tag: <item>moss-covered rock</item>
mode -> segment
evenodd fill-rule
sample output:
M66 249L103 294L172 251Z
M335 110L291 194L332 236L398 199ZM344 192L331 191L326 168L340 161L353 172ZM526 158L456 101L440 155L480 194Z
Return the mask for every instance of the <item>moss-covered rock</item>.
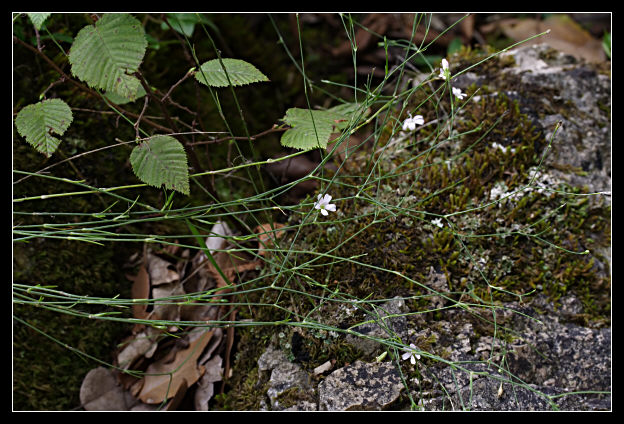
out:
M471 96L465 102L451 101L449 93L431 96L442 82L417 88L405 110L423 115L426 122L439 121L412 134L394 134L383 128L376 145L379 160L371 168L371 151L352 156L346 169L359 171L335 175L330 190L339 211L331 217L308 221L284 240L283 246L294 246L292 264L302 275L285 276L272 283L302 290L285 296L267 291L264 302L285 302L272 318L288 318L288 311L334 329L322 330L314 326L298 328L310 354L291 358L310 370L338 354L329 352L357 325L370 319L376 302L399 296L406 300L410 330L404 345L412 342L438 360L424 360L424 369L450 369L447 361L474 360L492 360L480 354L521 339L532 332L522 327L507 328L510 318L494 312L518 305L533 305L538 315L548 305L555 317L572 299L574 312L562 313L548 337L568 337L561 330L568 324L609 343L610 307L610 266L611 226L610 189L609 79L603 71L552 51L542 45L502 54L452 81ZM405 375L413 395L392 406L397 408L408 407L421 393L416 382L423 381L418 366ZM464 51L450 59L453 74L481 60L485 54ZM532 391L520 409L557 407L543 396L549 389L533 400ZM532 364L560 383L559 392L569 386L553 368L544 368L537 357L531 357ZM596 390L609 390L603 380L587 380L581 369L577 375ZM602 376L609 372L608 357L600 352ZM606 403L590 401L579 409L604 408ZM289 224L303 224L300 215L292 215ZM544 65L528 66L527 57L542 61ZM401 123L409 115L394 113L393 117ZM491 402L483 400L484 408L495 408ZM546 377L535 384L551 384ZM450 127L448 112L454 110ZM247 346L240 344L242 356Z

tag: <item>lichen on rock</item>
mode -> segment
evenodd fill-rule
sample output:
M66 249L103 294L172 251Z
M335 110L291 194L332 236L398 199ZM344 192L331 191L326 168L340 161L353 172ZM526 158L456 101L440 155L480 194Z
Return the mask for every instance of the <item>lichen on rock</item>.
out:
M319 325L297 326L299 346L290 357L310 379L310 393L317 392L319 410L373 409L568 410L602 410L611 408L610 308L611 250L611 191L610 76L602 70L538 44L499 55L452 80L469 98L451 107L448 95L433 99L427 87L415 92L405 110L423 115L426 122L440 119L440 125L425 126L410 135L382 129L375 150L352 155L344 173L332 188L333 199L343 199L337 220L302 226L296 237L291 233L284 240L297 252L297 265L313 261L314 267L300 266L305 276L307 295L325 299L313 307L305 295L292 294L288 307ZM454 73L483 59L468 51L449 59ZM397 345L414 344L422 354L416 365L401 359ZM337 361L329 375L314 375L313 370L329 360ZM363 170L375 159L374 179L368 181ZM400 123L408 116L406 112L389 112ZM453 109L453 128L442 123ZM384 394L375 392L377 381L383 381ZM292 215L289 224L299 225L301 216ZM313 255L310 251L331 252L331 257ZM400 308L388 307L391 302L401 302ZM275 299L265 294L265 303Z

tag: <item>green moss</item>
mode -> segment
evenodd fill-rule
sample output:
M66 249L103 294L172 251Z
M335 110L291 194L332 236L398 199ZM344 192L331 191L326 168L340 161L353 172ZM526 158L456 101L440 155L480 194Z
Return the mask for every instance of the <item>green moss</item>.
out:
M610 245L610 209L599 202L590 207L586 198L576 197L565 199L557 195L526 192L520 197L452 218L461 238L424 223L421 214L407 212L400 220L385 216L376 222L369 216L339 224L338 234L359 234L356 238L338 249L335 254L342 257L365 255L365 261L371 265L400 273L416 281L425 282L431 266L444 272L453 291L469 290L471 283L477 296L488 298L489 292L482 275L492 284L519 295L538 289L555 301L565 294L573 292L581 297L588 312L597 321L609 315L608 286L610 277L596 274L595 260L585 255L576 255L539 240L536 236L570 251L580 252L591 247L597 249ZM497 89L495 97L488 87L482 87L478 101L469 102L455 119L457 133L467 133L454 144L443 143L428 152L432 140L444 140L449 134L432 126L421 129L416 140L407 146L410 157L401 156L381 162L380 168L387 178L382 185L373 185L362 190L382 202L395 203L397 186L410 200L403 206L441 215L455 213L495 200L489 195L498 183L509 193L529 183L529 170L538 164L547 143L543 131L522 110L530 110L549 114L561 111L547 109L539 99L545 94L523 90L522 104L504 94L518 89L519 80L509 77L504 82L511 86ZM424 294L420 289L398 275L364 267L357 267L347 262L332 265L332 273L341 277L334 287L359 297L374 299L400 295ZM323 226L310 226L303 231L304 245L313 246L320 251L330 250L336 243ZM331 194L337 197L352 197L356 192L335 185ZM312 278L323 282L325 270L320 266L308 274ZM423 91L412 98L413 106L421 104L430 93ZM515 297L499 291L493 291L494 300L511 300ZM431 119L435 119L434 110L424 107L418 111ZM508 63L493 61L490 72L497 72ZM357 186L363 181L356 177L345 177L344 182ZM557 189L580 194L584 190L563 185ZM527 235L520 235L516 229L534 223ZM448 102L444 96L438 106L450 110ZM463 243L475 258L469 259L462 247ZM493 142L506 147L506 153L492 146ZM361 204L355 204L353 210L362 214ZM494 234L488 237L467 237L473 235ZM506 113L505 118L495 125L499 117ZM486 261L482 268L476 260ZM436 190L446 187L445 191L436 194ZM566 200L567 207L557 209ZM302 256L302 262L313 257ZM596 294L597 287L603 295Z
M557 93L532 92L523 87L521 99L512 94L520 88L520 81L509 74L495 88L481 87L479 100L468 102L455 119L455 128L462 136L452 143L445 142L428 151L431 146L448 137L448 133L433 126L425 127L396 154L389 153L378 165L376 175L383 179L362 188L361 192L383 204L395 205L402 198L402 209L395 216L370 204L353 197L365 178L357 175L339 175L331 190L333 197L350 199L339 206L345 218L302 227L295 245L297 249L332 253L335 257L357 258L369 267L309 254L297 254L298 265L313 260L315 266L305 268L306 277L326 286L311 285L296 279L290 281L291 287L302 288L308 295L327 296L330 292L370 301L398 296L411 297L408 304L412 312L430 308L428 293L418 283L427 284L431 267L446 275L450 297L458 300L467 294L499 304L521 298L530 303L529 293L543 293L556 304L561 297L573 293L582 301L584 311L571 319L592 326L610 325L610 275L601 270L598 262L607 263L600 252L610 246L610 208L599 199L529 191L468 213L459 213L496 200L492 190L501 189L508 194L527 185L547 145L543 130L530 116L559 113L567 117L570 104L540 101L542 97L556 98ZM359 354L341 337L331 337L331 331L297 328L297 343L292 342L294 331L283 330L282 348L290 352L289 357L310 369L329 359L337 359L336 367L354 361ZM265 293L263 302L280 302L283 307L326 324L346 328L365 319L362 313L345 315L338 302L325 302L322 308L300 295L284 296ZM444 341L422 335L416 342L420 348L448 359ZM450 218L457 234L430 224L430 218L423 211L440 215L458 213ZM476 336L493 335L495 329L492 323L474 316L471 321ZM502 68L513 64L511 59L491 60L480 72L498 77ZM438 105L428 104L417 111L430 120L436 119L435 106L450 110L448 100L444 95ZM517 336L504 330L505 318L498 317L496 337L511 344ZM369 156L365 154L351 165L366 176ZM407 110L420 105L430 93L425 91L415 93ZM444 319L442 310L433 310L424 319L434 327L436 321ZM575 194L587 193L586 189L561 184L555 189ZM386 129L381 131L379 146L384 146L391 133ZM577 255L566 251L581 252L588 248L592 255ZM286 400L298 394L294 390L283 395ZM493 142L506 147L506 152L492 146ZM485 280L502 290L491 290ZM477 89L474 85L467 90L469 95ZM291 224L297 224L298 218L291 216ZM346 237L354 235L347 243L341 244Z
M237 317L258 322L300 321L305 316L342 330L365 319L361 311L348 315L337 300L364 299L368 301L408 296L410 310L417 311L430 307L429 293L417 283L427 284L431 267L446 276L450 297L456 300L467 294L501 303L535 290L555 301L572 292L582 300L584 311L573 320L594 325L610 325L610 276L600 272L599 262L606 262L598 252L610 246L610 208L599 201L530 192L469 213L450 217L457 234L430 224L431 216L457 213L493 201L492 190L503 186L508 193L529 182L529 169L537 165L547 143L542 130L526 112L539 116L556 113L569 117L569 103L555 101L559 93L530 90L511 74L501 77L501 70L514 64L511 56L486 61L477 68L480 75L497 86L481 86L478 101L471 101L455 116L454 129L461 137L428 149L450 135L442 127L427 126L401 147L403 151L380 162L375 173L382 179L362 188L362 193L379 202L394 206L399 198L405 200L396 216L353 195L364 182L370 153L353 160L352 169L358 169L358 175L339 175L330 193L336 198L350 199L338 207L347 219L302 226L294 249L329 252L336 257L355 258L369 267L310 254L292 254L298 265L314 260L313 266L300 269L307 277L282 275L278 278L259 282L252 288L266 288L245 294L243 301L267 306L240 309ZM258 410L267 391L267 378L258 371L257 361L277 329L280 347L307 371L331 359L336 369L363 356L339 332L313 328L268 325L237 328L232 377L225 379L225 394L215 396L213 410ZM16 282L54 284L64 291L93 296L129 296L129 285L119 268L135 245L99 247L62 241L35 241L14 246L14 278ZM95 366L24 325L14 324L14 409L63 410L78 407L78 390L85 373ZM127 329L105 321L89 321L32 307L16 306L14 314L69 345L110 363L111 353ZM234 15L215 18L232 20L233 25L219 25L235 56L270 65L262 70L274 81L289 79L286 65L265 59L277 53L259 42L250 22ZM124 163L130 150L125 147L79 162L78 171L67 164L54 170L54 175L77 179L84 175L102 187L135 180L129 167L112 165ZM272 87L236 91L242 104L254 103L251 129L276 121L300 90L277 88L282 105L267 104ZM111 137L96 138L79 128L114 127L115 122L101 115L78 115L58 153L68 155L105 145ZM22 141L14 141L16 168L36 171L45 166L45 160ZM15 195L58 192L56 184L33 178L16 186ZM438 118L438 110L451 110L448 96L442 96L438 103L425 103L419 111L428 122ZM463 69L492 52L463 49L452 64ZM420 348L447 358L450 354L434 336L422 337L415 341ZM67 203L48 201L36 205L20 204L20 211L67 211ZM71 211L92 211L93 200L73 197ZM422 105L432 92L417 90L406 110ZM472 322L477 335L493 334L493 326L477 319ZM300 399L299 390L285 391L279 399L286 407ZM229 193L250 188L223 182L217 186L220 193ZM148 189L141 193L155 203L163 200L159 190ZM215 163L225 162L226 149L209 151ZM182 103L195 93L181 86L175 97ZM382 147L390 137L390 128L383 128L377 144ZM428 323L443 319L443 310L427 313ZM275 137L270 147L256 146L262 154L269 154L278 143ZM557 188L581 195L588 191L563 185ZM568 253L552 244L573 251L591 250L591 256ZM42 217L24 216L24 223L42 223ZM217 120L214 110L206 107L204 119ZM164 87L176 82L153 79L153 84ZM484 278L509 293L489 289ZM179 54L165 46L157 55ZM232 108L232 100L223 95L224 108ZM132 128L127 127L125 135L116 137L132 139ZM506 152L491 146L494 142L507 148ZM532 223L523 236L517 230ZM511 343L513 335L497 333ZM165 223L154 232L167 233ZM300 292L280 292L283 286ZM471 95L478 87L472 86L465 90ZM305 37L316 31L305 27ZM332 250L353 234L353 239ZM293 215L290 222L295 225L299 219ZM538 234L552 245L535 238Z
M304 391L297 387L292 387L287 389L281 393L277 396L277 400L283 408L288 408L297 404L297 403L302 401L313 402L315 401L310 394Z
M245 373L243 378L236 378L232 380L236 382L234 386L229 385L227 392L215 396L214 403L211 407L214 410L251 411L261 409L262 401L265 399L268 388L268 381L260 385L259 378L258 366L247 369L241 369Z
M117 342L129 331L127 327L110 321L90 320L28 305L14 305L13 315L39 330L14 320L13 343L13 373L14 377L13 406L14 410L69 410L79 405L78 394L84 375L95 366L93 361L64 347L66 345L111 364ZM102 247L84 243L50 240L36 240L28 244L18 243L14 244L14 283L33 285L56 285L58 290L80 295L114 297L112 296L130 297L130 282L125 279L122 269L115 264L123 263L124 250L114 252L109 246ZM88 312L103 312L102 308L93 307ZM60 344L45 336L41 332L57 340ZM80 310L88 311L83 305Z
M261 401L265 400L268 383L268 376L261 376L258 369L257 360L267 346L272 335L271 327L256 327L242 328L235 330L236 337L235 350L233 351L232 376L224 380L224 394L215 398L214 404L211 404L211 409L218 410L237 410L241 411L252 410L259 410L261 406ZM242 309L238 319L245 319L246 311Z

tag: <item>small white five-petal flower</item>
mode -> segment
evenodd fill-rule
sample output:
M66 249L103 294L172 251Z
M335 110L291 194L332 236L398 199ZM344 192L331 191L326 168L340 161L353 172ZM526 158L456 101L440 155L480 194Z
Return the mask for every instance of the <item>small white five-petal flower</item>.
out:
M442 64L442 68L440 70L439 78L443 79L448 80L450 76L450 73L448 61L444 58L443 57L441 64Z
M328 194L323 195L319 194L318 197L318 201L314 205L314 209L319 209L324 216L328 216L328 211L336 212L336 205L329 203L333 197Z
M462 100L467 95L464 93L462 93L462 90L458 88L454 87L452 87L452 92L458 99Z
M443 228L444 225L443 224L441 219L442 218L432 219L431 223L441 228Z
M405 360L410 359L411 364L415 364L416 363L416 359L420 359L420 355L415 353L415 350L418 348L412 343L410 343L410 349L406 351L406 352L402 354L402 359Z
M423 125L424 123L424 119L422 115L415 115L417 116L407 118L403 123L402 129L405 131L408 130L412 131L415 130L416 126L419 125Z

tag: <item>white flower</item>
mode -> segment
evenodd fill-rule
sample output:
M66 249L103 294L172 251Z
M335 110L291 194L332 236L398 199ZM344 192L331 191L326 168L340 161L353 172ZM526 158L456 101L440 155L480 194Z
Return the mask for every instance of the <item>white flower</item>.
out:
M458 88L454 87L452 87L452 91L455 96L459 99L462 99L467 96L466 95L465 93L462 93L462 90Z
M515 148L511 148L509 147L503 146L495 142L493 144L492 142L492 147L500 149L503 153L507 153L508 148L511 153L515 153Z
M442 218L432 219L431 223L441 228L443 228L443 224L441 220L441 219Z
M506 152L506 147L499 144L495 142L493 142L492 145L493 148L496 148L500 149L503 153Z
M440 70L439 78L445 79L446 81L450 77L450 73L448 61L444 58L443 57L441 64L442 64L442 68Z
M328 194L323 195L319 194L318 196L318 200L314 205L314 209L319 209L324 216L328 216L328 210L331 211L336 211L336 206L337 205L328 203L332 200L332 196Z
M405 131L409 129L411 131L415 130L417 124L418 125L423 125L424 123L424 119L422 115L416 115L416 116L408 118L404 121L402 129Z
M415 364L416 363L416 359L420 359L420 355L415 353L415 350L418 348L412 343L410 343L410 349L406 351L406 352L402 354L402 359L405 360L410 359L411 364Z

